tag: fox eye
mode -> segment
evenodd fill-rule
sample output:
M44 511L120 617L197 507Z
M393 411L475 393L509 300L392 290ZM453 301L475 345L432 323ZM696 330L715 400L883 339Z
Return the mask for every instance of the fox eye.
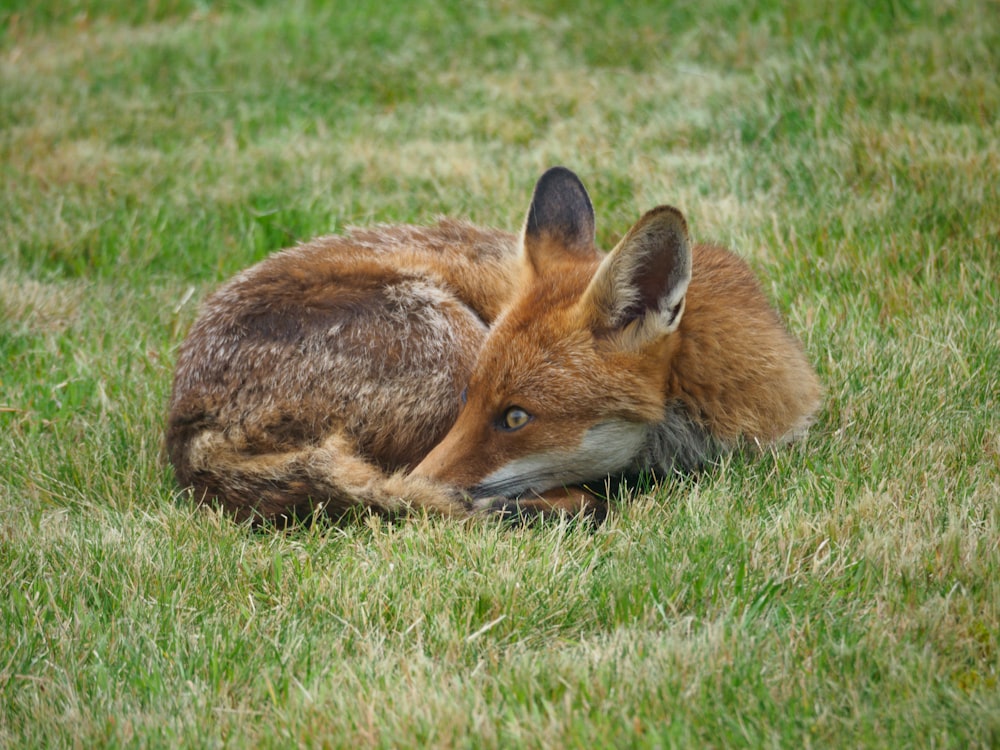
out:
M460 401L463 406L467 403L467 387L461 391L460 396Z
M525 426L533 418L530 414L520 407L512 406L504 412L501 423L502 428L508 431L515 431Z

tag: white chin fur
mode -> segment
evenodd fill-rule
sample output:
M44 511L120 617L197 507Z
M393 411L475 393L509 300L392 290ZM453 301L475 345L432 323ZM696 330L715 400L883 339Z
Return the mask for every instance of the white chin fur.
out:
M529 491L540 492L550 489L603 478L608 475L622 472L632 467L646 442L648 427L641 423L617 420L600 423L587 430L579 444L572 448L555 450L518 458L502 466L483 479L473 490L478 497L493 496L515 497Z

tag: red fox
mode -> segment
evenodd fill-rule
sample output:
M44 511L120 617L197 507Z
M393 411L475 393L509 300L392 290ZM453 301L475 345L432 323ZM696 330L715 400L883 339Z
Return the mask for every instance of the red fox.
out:
M607 256L596 250L594 210L582 182L569 170L555 166L538 179L521 236L446 219L434 227L384 227L319 239L272 256L234 278L208 299L179 352L165 443L179 481L201 500L215 500L240 519L279 520L322 510L338 516L354 505L389 514L412 511L464 516L483 511L531 513L563 510L603 514L605 503L582 485L643 472L693 471L739 445L768 445L804 434L820 403L820 385L798 342L790 336L745 263L723 248L690 244L684 217L667 205L646 213Z

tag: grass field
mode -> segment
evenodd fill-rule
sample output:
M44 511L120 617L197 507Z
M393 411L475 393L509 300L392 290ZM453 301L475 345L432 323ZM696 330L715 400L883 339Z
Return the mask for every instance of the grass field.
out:
M667 2L387 0L372 11L350 2L6 1L0 13L0 747L194 746L771 747L997 747L1000 743L1000 9L995 0L880 0L871 4L776 0ZM602 246L609 248L644 210L668 201L686 211L695 239L726 242L750 261L818 369L827 391L819 422L804 443L760 458L735 457L703 475L636 490L594 531L558 521L527 530L422 519L391 525L372 519L257 535L184 500L159 456L174 353L204 296L224 278L281 247L353 224L430 221L444 213L516 230L538 174L556 162L576 169L593 194Z

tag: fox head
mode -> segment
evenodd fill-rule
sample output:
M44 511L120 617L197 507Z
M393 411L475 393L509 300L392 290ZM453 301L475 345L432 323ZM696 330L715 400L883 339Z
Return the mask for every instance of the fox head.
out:
M556 166L538 180L523 228L518 291L489 333L466 388L459 417L445 437L414 470L414 474L461 487L475 498L511 497L589 481L632 468L647 439L649 426L663 419L670 360L691 276L691 254L686 224L678 210L664 206L646 213L608 255L595 248L595 219L592 204L582 183L570 170Z

